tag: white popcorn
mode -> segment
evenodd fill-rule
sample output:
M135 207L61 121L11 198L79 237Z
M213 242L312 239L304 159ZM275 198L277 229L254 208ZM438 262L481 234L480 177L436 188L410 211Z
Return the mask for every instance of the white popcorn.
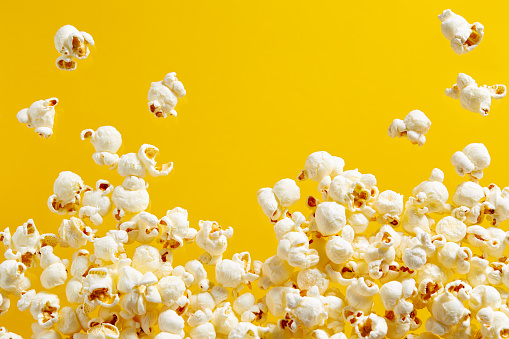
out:
M224 231L217 222L211 221L199 221L199 230L196 236L196 242L198 246L207 252L207 255L202 262L208 264L214 264L218 262L222 259L222 255L225 251L227 247L227 241L233 234L233 230L230 226Z
M162 331L174 334L180 337L184 337L184 328L185 324L184 319L180 316L174 311L169 309L163 311L159 314L158 321L159 327Z
M346 224L346 219L345 208L341 205L335 202L322 202L317 208L315 213L315 217L316 223L318 230L321 234L325 236L332 235L336 234L341 231Z
M438 17L441 22L441 29L445 38L450 41L452 50L459 55L467 53L471 51L479 45L484 35L484 26L478 22L470 24L461 16L456 14L449 9L447 9L440 15Z
M173 162L168 163L158 166L155 160L156 155L159 153L159 149L157 147L147 144L143 144L140 148L138 153L138 157L145 167L150 175L154 177L165 176L169 174L173 168Z
M35 133L44 138L49 138L53 133L53 129L55 113L55 107L59 101L57 98L50 98L45 100L39 100L35 102L28 108L23 109L17 113L17 118L20 123L27 124L27 127L31 128L35 128Z
M345 302L346 301L348 305L353 307L357 310L359 310L365 313L369 313L373 305L373 298L379 291L379 287L375 284L369 280L365 280L363 277L356 279L352 280L351 284L348 286L345 297L346 297Z
M354 330L358 338L376 339L380 339L384 338L387 333L388 328L385 319L372 313L367 316L363 316L358 318L354 324Z
M65 335L71 335L75 333L80 332L82 328L77 317L75 310L70 306L66 306L59 310L58 315L59 321L57 325L58 330Z
M396 317L409 317L414 307L413 303L409 299L418 294L414 279L406 279L401 282L397 281L392 281L385 284L380 288L379 293L382 303L382 304L387 311L393 311Z
M466 247L461 247L457 244L452 242L447 242L444 246L440 247L437 252L437 256L438 260L444 267L449 268L453 268L458 272L462 274L468 273L470 266L470 261L472 257L472 252L470 248Z
M239 322L229 334L227 339L260 339L259 333L258 332L258 328L254 325L248 322Z
M117 263L121 259L125 258L125 250L123 244L127 242L128 236L126 232L122 230L117 231L113 231L113 230L108 232L106 236L99 238L95 238L94 243L94 253L91 257L92 261L106 262L106 263L110 262Z
M382 191L376 198L373 207L377 214L377 222L383 224L388 223L396 227L400 224L400 217L403 212L403 195L390 190Z
M474 143L466 146L463 151L459 151L453 154L451 161L457 172L461 177L467 174L476 179L481 179L483 176L483 170L489 166L491 159L487 149L482 143Z
M53 247L49 246L44 246L39 250L40 256L40 264L43 271L40 276L41 285L48 290L64 284L67 279L67 270L66 270L69 265L69 261L67 259L61 260L60 258L53 254Z
M509 327L509 317L501 311L495 311L490 307L486 307L479 311L476 318L482 326L481 325L480 333L482 336L482 338L495 338L499 339L504 338L506 334Z
M45 329L49 329L59 322L58 312L60 307L60 302L58 296L44 292L40 292L36 294L34 290L31 290L23 295L21 299L18 302L18 308L22 311L29 309L33 319L37 321L38 325Z
M188 323L191 328L189 332L191 339L213 339L217 336L213 325L209 322L212 318L212 312L209 308L204 311L200 310L190 315L188 319Z
M490 265L489 261L481 257L473 256L471 260L471 266L467 276L468 281L471 286L475 287L481 285L488 284L488 275L487 270L489 265Z
M486 202L482 205L484 205L484 212L488 220L490 220L492 225L497 225L505 220L509 219L509 187L507 187L502 190L495 184L491 184L486 188L484 190L486 197Z
M396 254L394 245L396 244L392 234L386 230L380 230L375 237L370 245L366 249L364 255L364 260L368 265L367 269L370 277L374 279L378 279L382 277L383 273L388 270L389 265L394 261Z
M94 45L94 41L91 35L85 32L79 31L74 27L70 25L65 25L58 30L54 37L55 47L58 52L62 54L56 61L57 68L70 71L76 69L77 64L72 58L80 59L84 59L88 57L90 51L88 45L92 46Z
M9 333L5 327L0 327L0 339L22 339L24 338L14 333L10 332Z
M274 222L278 220L280 216L286 214L287 209L296 203L300 198L300 190L293 179L282 179L275 184L273 189L267 188L263 188L258 191L257 196L258 202L264 213Z
M413 189L413 197L410 198L411 203L423 209L426 209L425 213L444 213L450 210L451 208L447 203L449 196L448 190L443 183L444 177L444 173L438 168L433 169L429 180L423 182Z
M27 269L25 265L14 260L5 260L0 263L0 287L4 290L18 295L27 290L31 287L31 283L28 277L25 276L26 269Z
M8 296L5 291L0 290L0 316L1 316L7 312L10 306L10 300Z
M289 287L276 286L278 287L271 288L266 295L266 302L269 312L276 317L280 318L285 316L286 312L287 303L286 294L299 294L300 290Z
M166 118L168 113L169 114L176 117L177 113L174 108L177 104L178 100L186 95L186 91L182 83L177 79L175 71L166 75L163 81L152 82L151 87L148 93L148 104L150 112L159 118Z
M84 194L82 202L82 206L79 211L79 215L80 219L89 218L92 223L97 226L101 225L103 221L103 217L110 213L112 209L112 204L110 199L108 196L114 189L113 185L109 184L109 182L105 180L98 180L96 184L96 191L86 190Z
M304 269L316 265L319 260L319 253L314 249L310 249L308 236L304 232L301 231L297 232L289 232L280 240L277 250L277 256L280 258L289 262L287 263L293 267L298 267Z
M197 230L193 228L189 227L188 214L187 210L177 207L167 211L166 214L159 222L162 227L161 236L162 241L166 242L166 247L173 249L180 248L186 242L190 242L194 240L197 234Z
M100 318L94 318L89 321L88 326L87 335L87 339L98 339L115 338L119 338L120 333L117 327L109 323L104 321L104 319Z
M439 221L436 226L436 232L444 236L448 241L453 242L459 242L465 238L467 231L467 227L464 223L457 219L451 216L446 216Z
M481 226L471 226L467 228L467 239L468 243L493 257L501 257L507 245L506 242L507 237L507 233L502 230L498 228L494 227L485 228Z
M140 178L144 178L146 175L146 168L138 157L136 153L128 153L121 156L118 162L117 166L117 170L118 174L124 177L128 177L133 176Z
M217 283L225 287L232 288L239 288L242 284L251 285L249 284L260 277L252 271L251 264L251 258L249 252L241 252L243 253L234 254L232 260L225 259L217 263L215 267L215 274Z
M58 230L60 241L60 246L65 247L71 247L75 249L78 249L85 245L86 245L87 241L93 242L95 230L93 230L88 226L79 218L71 217L69 220L65 219L62 222Z
M323 295L329 286L329 280L325 273L316 268L309 268L299 271L297 278L297 282L298 288L302 291L309 291L314 285L319 289L319 293Z
M424 145L426 139L425 135L428 131L431 125L431 122L428 118L422 111L418 110L414 110L407 114L404 120L396 119L393 121L389 127L388 133L390 137L394 138L397 137L407 137L412 143L420 146Z
M120 300L120 305L122 309L119 314L125 319L130 319L137 315L141 316L146 314L148 309L151 306L147 303L152 303L157 304L163 301L156 285L158 281L157 277L151 272L143 274L139 272L135 269L129 266L125 266L119 269L119 281L117 285L118 292L125 293Z
M147 212L142 212L137 214L128 221L120 224L119 228L127 232L129 236L129 244L136 240L140 243L144 244L148 244L158 237L160 233L159 223L159 219L154 215Z
M232 309L229 302L225 302L224 306L216 308L214 312L212 317L211 322L214 326L216 333L225 335L229 335L239 322L239 321Z
M341 264L345 263L350 260L354 253L354 250L351 241L354 239L350 239L340 236L332 236L327 242L326 249L325 247L327 257L335 264ZM346 227L351 227L347 225Z
M54 213L62 215L67 213L71 215L77 212L81 199L81 194L85 187L81 177L74 173L69 171L65 171L60 173L57 179L55 180L53 188L54 194L48 198L48 208Z
M89 139L94 147L95 148L95 152L92 157L95 163L102 166L103 165L107 166L111 169L116 169L119 159L117 153L122 143L122 138L120 133L113 126L102 126L95 131L91 129L86 129L81 132L81 140Z
M481 309L486 307L490 307L494 309L499 309L501 305L501 298L500 294L497 289L491 286L483 285L479 285L472 289L470 293L470 297L468 300L468 305L471 311L477 312Z
M492 99L500 99L506 96L507 90L505 85L498 84L491 86L484 85L480 88L474 79L466 74L462 73L459 73L456 84L445 90L445 94L451 98L460 100L461 107L475 113L479 113L483 116L487 116L490 110L491 102Z
M262 269L263 277L260 279L259 284L261 288L266 289L272 285L280 285L288 281L294 269L286 260L280 258L280 257L276 255L267 259L264 263Z
M312 153L306 160L305 169L301 173L298 178L298 180L303 180L310 179L319 183L324 177L329 176L333 177L343 172L343 168L345 164L343 159L338 157L332 156L328 153L324 151L321 151Z
M119 297L117 293L114 293L114 282L108 271L105 267L91 268L84 280L83 285L84 303L92 307L101 306L109 308L115 306L119 301Z
M328 316L324 308L323 302L320 298L320 293L317 286L313 286L304 297L293 293L286 294L286 301L287 307L286 311L290 314L291 319L295 321L297 326L303 326L310 328L323 325Z
M182 304L180 307L184 306L187 302L187 299L184 295L186 291L186 286L182 278L175 276L166 276L159 280L157 284L157 289L158 289L162 299L162 303L165 305L170 306L174 305L176 303Z
M143 179L133 175L133 176L126 177L121 186L117 186L113 191L112 200L117 210L115 214L119 213L121 216L125 213L136 213L144 211L148 207L150 200L147 189L148 185Z

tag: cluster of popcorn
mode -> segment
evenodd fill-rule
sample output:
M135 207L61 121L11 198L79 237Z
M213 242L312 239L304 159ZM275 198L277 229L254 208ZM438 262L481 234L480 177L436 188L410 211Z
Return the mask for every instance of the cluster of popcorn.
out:
M155 159L159 149L144 143L137 152L117 156L123 138L113 126L83 130L81 138L90 139L95 149L93 161L118 172L125 180L117 187L105 180L98 180L94 189L84 184L80 176L70 171L60 172L48 201L49 211L65 216L56 234L41 234L31 219L11 232L8 227L0 233L5 249L5 259L0 265L0 315L7 312L13 299L20 311L31 311L33 339L69 337L75 339L115 338L198 339L282 338L339 339L460 338L482 339L505 338L509 330L509 261L504 253L509 240L509 233L502 230L499 225L509 218L509 188L500 189L495 183L483 188L479 183L491 159L484 144L471 144L453 154L451 161L458 174L468 179L455 188L450 202L442 170L433 169L430 178L416 186L409 198L391 190L379 191L375 175L345 169L344 160L323 151L310 154L297 181L283 178L272 187L258 190L258 203L273 225L278 244L276 254L263 261L255 260L248 252L236 253L230 258L223 257L234 229L222 227L215 221L200 221L197 230L189 225L187 210L176 206L160 218L146 211L150 201L145 178L169 175L173 163L159 165ZM290 210L301 198L301 189L297 183L309 179L318 183L319 196L306 198L308 213ZM175 252L189 243L195 243L204 253L182 265L172 265ZM101 236L95 226L103 225L108 214L115 225ZM60 258L58 248L73 248L72 258ZM0 338L19 338L1 327ZM58 288L65 290L66 301L58 297ZM32 287L34 279L39 279L41 288Z
M75 70L77 66L75 59L81 60L87 58L90 52L89 47L94 45L94 41L91 35L83 31L78 31L73 25L65 25L59 29L55 35L54 40L56 50L62 55L56 59L56 65L58 69L70 71Z

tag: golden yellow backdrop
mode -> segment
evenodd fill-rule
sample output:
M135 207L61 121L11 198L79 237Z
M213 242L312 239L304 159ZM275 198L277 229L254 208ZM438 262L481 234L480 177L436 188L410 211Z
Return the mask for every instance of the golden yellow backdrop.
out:
M480 84L509 83L507 31L509 2L439 1L411 2L347 1L190 1L93 1L79 2L45 1L3 2L0 17L3 52L0 57L0 140L2 147L0 211L2 218L0 226L14 229L31 217L42 232L56 232L63 217L51 213L45 205L59 171L74 170L92 187L101 178L120 185L121 179L116 172L96 165L92 159L93 148L89 141L80 141L81 130L112 124L123 134L123 145L119 153L136 152L143 142L160 147L159 161L174 161L175 169L167 178L150 178L151 212L161 217L166 210L180 205L188 210L193 228L200 219L213 220L236 229L226 256L242 250L250 250L254 258L262 260L275 253L276 242L271 225L256 203L256 191L286 177L296 178L310 152L325 150L346 160L346 169L359 168L360 172L376 174L380 190L389 188L408 196L415 185L428 178L433 167L440 167L446 174L445 184L452 189L460 180L450 163L450 155L472 142L483 142L489 149L493 162L481 183L486 186L493 181L503 187L509 184L506 177L509 152L507 148L509 98L494 102L488 118L462 109L459 102L446 97L443 90L455 83L459 71L473 76ZM457 56L442 35L437 15L449 7L471 22L478 21L485 25L485 38L477 49L466 55ZM55 68L54 33L66 23L92 34L96 43L88 59L79 61L77 70L68 73ZM147 110L147 94L151 81L159 81L170 71L175 71L189 94L177 104L178 118L157 119ZM46 141L16 120L16 113L38 99L59 97L53 136ZM387 129L393 118L402 118L413 109L421 109L433 121L424 147L413 146L408 140L388 138ZM33 322L27 311L21 319L14 302L9 313L0 318L0 324L28 338L30 334L27 324ZM301 184L304 197L316 191L314 182ZM114 224L110 216L99 232Z

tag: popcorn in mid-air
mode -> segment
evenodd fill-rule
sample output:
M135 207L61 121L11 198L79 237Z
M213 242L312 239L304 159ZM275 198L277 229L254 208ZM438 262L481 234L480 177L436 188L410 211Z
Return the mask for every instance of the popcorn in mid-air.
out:
M94 41L91 35L83 31L79 31L73 26L69 25L65 25L58 30L54 37L55 47L61 56L57 58L56 63L57 68L70 71L75 70L77 66L76 62L73 58L79 59L79 60L87 58L90 52L89 47L94 45Z
M425 135L428 131L431 125L431 122L423 112L419 110L414 110L409 113L406 116L403 120L397 119L394 120L389 127L388 133L390 137L394 138L397 137L407 137L412 143L420 146L424 145L426 139Z
M28 108L23 109L17 113L17 118L20 123L24 123L30 128L35 128L35 133L45 138L49 138L53 134L53 130L55 114L55 107L59 101L57 98L51 98L49 99L36 101Z
M506 96L507 90L505 85L499 84L491 86L484 85L482 86L478 86L475 80L471 77L463 73L459 73L456 84L445 90L445 94L451 98L460 100L461 107L475 113L479 113L483 116L487 116L490 110L491 102L492 99L500 99Z
M471 51L479 45L484 35L484 26L478 22L470 24L461 16L452 12L449 8L440 15L438 17L441 22L441 29L444 36L449 41L454 52L461 55Z
M178 100L186 95L186 91L182 83L177 78L175 72L171 72L165 76L164 80L156 82L152 82L151 87L148 93L148 98L149 102L148 105L150 112L159 118L166 118L168 114L176 117L177 113L174 108L177 104Z
M96 151L92 157L96 164L109 166L110 169L115 169L119 160L117 153L122 143L122 138L120 133L112 126L102 126L95 131L91 129L86 129L81 132L81 140L90 139Z

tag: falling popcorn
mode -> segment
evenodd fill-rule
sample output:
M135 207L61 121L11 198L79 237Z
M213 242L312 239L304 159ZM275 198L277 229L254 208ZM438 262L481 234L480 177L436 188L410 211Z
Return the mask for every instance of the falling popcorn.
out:
M175 71L166 75L163 81L152 82L151 87L148 93L148 98L149 102L148 104L150 112L159 118L166 118L168 114L176 117L177 113L174 108L177 104L178 100L186 95L186 91L182 83L177 79Z
M441 22L441 29L444 37L451 42L451 47L455 53L460 54L468 53L477 47L480 43L484 34L484 26L478 22L470 24L462 17L454 13L449 9L447 9L440 15L438 17Z
M426 139L425 135L428 131L431 125L431 122L424 113L418 110L414 110L407 114L404 120L396 119L393 121L389 127L388 133L390 137L394 138L397 137L407 137L412 143L420 146L424 145Z
M505 85L501 85L499 84L491 86L484 85L480 88L473 78L463 73L459 73L457 79L457 83L450 88L446 89L445 94L454 99L460 99L461 107L468 110L485 116L489 114L491 103L491 98L500 99L506 96L507 90Z
M89 47L94 45L94 41L91 35L85 32L79 31L73 26L69 25L65 25L58 30L54 37L55 47L62 55L56 59L56 66L61 70L66 70L71 71L76 69L77 65L76 61L72 58L80 59L79 60L87 58L90 52Z
M35 128L35 133L45 138L49 138L53 133L53 129L55 114L55 107L58 103L58 98L51 98L49 99L36 101L28 108L23 109L17 113L17 118L20 123L24 123L30 128Z

